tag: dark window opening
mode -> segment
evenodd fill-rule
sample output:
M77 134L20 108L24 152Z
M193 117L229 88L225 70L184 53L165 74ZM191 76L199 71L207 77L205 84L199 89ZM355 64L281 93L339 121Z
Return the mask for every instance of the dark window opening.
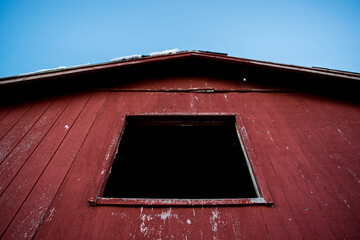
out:
M249 168L240 143L236 128L234 116L133 116L127 116L126 125L118 148L118 152L112 166L102 197L107 198L135 198L158 199L219 199L254 198L258 197Z

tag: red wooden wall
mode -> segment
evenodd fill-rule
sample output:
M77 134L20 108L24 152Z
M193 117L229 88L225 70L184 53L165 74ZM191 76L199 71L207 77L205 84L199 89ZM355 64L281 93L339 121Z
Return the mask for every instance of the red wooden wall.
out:
M225 83L195 79L185 81L181 80L164 82L160 86L168 86L165 92L157 86L158 82L124 88L120 91L91 91L5 106L0 109L0 232L2 239L20 238L51 239L264 239L360 239L360 233L360 105L340 100L292 92L236 92ZM142 206L93 206L87 202L96 185L96 181L116 142L124 113L151 113L155 114L174 113L192 114L197 113L238 113L242 118L256 158L252 160L259 168L273 200L273 207L265 206L160 207ZM228 89L226 92L192 92L195 81L200 86ZM139 92L139 90L151 89L151 91ZM174 93L171 88L181 90Z

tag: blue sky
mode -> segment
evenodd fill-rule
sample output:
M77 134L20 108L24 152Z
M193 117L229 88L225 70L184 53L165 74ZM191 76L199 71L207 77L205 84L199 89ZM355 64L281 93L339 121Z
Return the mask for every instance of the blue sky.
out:
M166 1L156 0L150 1L138 0L120 1L64 0L60 1L44 0L0 0L0 78L45 69L91 63L101 63L117 57L138 54L144 54L176 48L180 50L201 50L227 53L232 56L305 66L316 66L356 72L360 72L360 0L314 0L282 1L248 0L228 1L197 0Z

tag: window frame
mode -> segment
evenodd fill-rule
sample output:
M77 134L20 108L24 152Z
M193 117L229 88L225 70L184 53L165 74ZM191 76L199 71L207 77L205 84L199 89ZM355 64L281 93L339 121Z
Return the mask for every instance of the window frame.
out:
M234 206L253 205L263 205L272 206L273 202L268 188L265 183L264 178L259 168L255 153L253 149L244 124L241 116L237 113L228 114L230 113L200 113L185 113L179 114L173 113L167 114L153 113L155 114L143 113L124 113L120 118L120 129L117 129L118 134L115 135L115 143L110 146L107 152L105 161L101 159L103 167L95 177L94 186L93 190L90 195L88 202L96 206L106 205L129 206L213 206L230 205ZM110 171L116 156L122 136L126 126L127 117L141 117L143 116L151 116L160 117L165 116L182 117L190 116L194 117L198 116L213 117L225 116L234 117L234 122L238 137L249 171L257 196L256 198L244 198L222 199L163 199L141 198L112 198L102 197Z

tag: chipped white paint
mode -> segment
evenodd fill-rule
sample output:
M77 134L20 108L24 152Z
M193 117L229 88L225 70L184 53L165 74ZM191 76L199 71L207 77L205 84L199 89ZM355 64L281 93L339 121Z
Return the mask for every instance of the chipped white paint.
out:
M348 204L346 200L344 200L344 202L349 209L350 209L350 205Z
M49 215L45 221L46 222L51 222L52 220L52 216L53 218L55 211L56 213L55 207L53 207L53 208L49 210Z
M69 126L67 125L65 125L65 130L68 130L69 128Z
M140 226L140 230L142 234L143 233L145 237L148 233L148 229L149 231L148 227L145 226L146 215L144 214L143 213L143 207L141 207L140 216L140 220L141 218L142 222Z
M292 222L292 218L288 218L290 222L291 220Z
M101 173L102 176L105 172L105 170L102 170Z
M141 233L142 233L146 236L148 232L148 227L145 226L145 216L142 217L144 218L141 218L143 222L141 223L140 228Z
M265 199L263 198L249 198L250 203L266 203Z
M342 130L338 129L337 130L344 139L346 141L347 141L348 144L351 145L351 143L344 135L341 131Z
M217 209L214 210L216 211L212 211L212 216L210 217L210 221L211 227L213 232L217 232L218 228L218 224L217 220L219 219L219 213Z
M110 158L111 154L111 153L113 150L117 142L118 136L119 135L115 134L114 135L110 144L106 152L105 157L106 161Z
M350 174L356 179L359 184L360 182L360 180L358 178L356 173L348 167L347 169Z
M169 208L169 210L165 212L162 212L161 215L161 219L165 221L168 217L169 219L171 215L170 216L171 212L171 208Z
M190 107L193 112L195 110L193 100L192 98L190 102Z
M190 225L191 224L191 220L189 219L187 219L187 223Z
M269 130L266 131L267 135L269 135L270 140L273 142L274 142L274 141L271 134Z
M286 149L289 150L289 148L290 147L286 146Z
M235 219L230 223L232 223L232 227L235 237L235 239L241 239L240 223L237 219Z

